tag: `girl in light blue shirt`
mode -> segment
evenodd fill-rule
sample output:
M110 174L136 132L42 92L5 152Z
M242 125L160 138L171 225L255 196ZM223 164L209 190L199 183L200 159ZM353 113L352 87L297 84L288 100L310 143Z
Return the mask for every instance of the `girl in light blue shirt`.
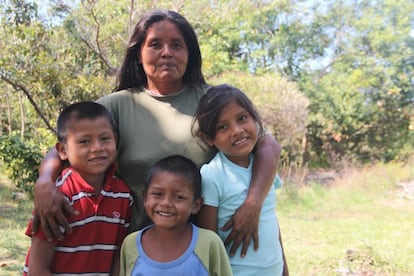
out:
M255 107L245 94L237 88L227 85L221 85L210 88L201 100L195 116L194 131L208 144L218 150L214 158L207 164L203 165L201 169L202 179L202 193L204 200L204 204L197 216L197 222L199 226L216 231L224 242L231 231L221 229L246 199L252 174L252 166L254 158L254 150L259 137L265 135L262 121ZM281 186L281 179L276 175L273 185L269 190L266 197L263 201L260 217L258 233L258 248L250 241L246 255L241 255L242 247L238 248L235 255L230 256L231 243L226 249L229 255L232 269L235 276L259 275L264 276L288 275L279 229L276 213L276 198L275 189Z

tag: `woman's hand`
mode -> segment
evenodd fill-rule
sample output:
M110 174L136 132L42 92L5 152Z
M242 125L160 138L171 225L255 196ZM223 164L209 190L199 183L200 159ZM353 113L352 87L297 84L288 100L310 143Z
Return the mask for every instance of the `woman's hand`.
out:
M63 240L63 234L58 227L61 226L65 229L65 233L71 233L71 228L65 215L66 214L72 215L76 214L75 209L69 204L60 191L52 184L41 183L40 179L36 182L35 190L34 209L32 227L32 234L36 233L40 224L47 240L52 241L54 237L59 240Z
M77 211L69 204L55 185L55 181L59 173L63 168L61 160L55 149L54 148L48 152L48 153L42 162L39 172L39 177L36 183L35 188L34 208L32 224L32 232L33 234L37 232L40 224L47 240L51 241L55 238L60 240L63 239L63 234L60 230L59 225L65 229L65 233L71 233L71 228L65 215L76 215Z
M258 229L259 222L262 205L275 178L281 151L280 146L272 136L267 134L259 139L256 146L252 177L247 197L243 204L237 210L230 220L221 228L224 231L232 229L225 242L226 247L233 242L230 251L230 256L234 255L238 247L242 244L241 257L244 257L246 253L252 238L255 251L259 248Z
M250 243L251 239L253 239L254 250L257 250L259 247L258 232L258 227L260 215L261 207L261 203L250 203L246 201L241 205L232 217L220 230L226 231L231 229L230 233L227 237L224 243L227 248L233 241L230 251L230 256L234 256L234 255L241 243L242 245L241 256L243 258L246 254L248 247Z

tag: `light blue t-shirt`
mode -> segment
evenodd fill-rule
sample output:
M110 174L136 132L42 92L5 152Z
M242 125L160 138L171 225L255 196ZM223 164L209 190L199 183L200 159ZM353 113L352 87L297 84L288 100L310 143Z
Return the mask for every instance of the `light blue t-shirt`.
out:
M199 228L192 224L192 239L186 251L179 257L173 261L165 262L159 262L152 259L145 253L141 242L143 233L155 225L151 225L143 229L129 234L123 241L120 252L120 275L143 276L165 276L170 275L201 276L205 275L226 276L233 276L232 271L225 248L222 241L217 234L210 230Z
M139 255L131 275L137 276L141 275L162 276L173 275L204 276L202 275L208 276L208 272L198 257L195 252L195 248L198 238L198 228L192 225L193 233L191 242L184 254L175 260L168 262L159 262L152 259L146 254L142 246L141 240L142 234L149 228L154 225L150 225L138 233L136 241L136 245L138 249Z
M248 191L252 174L253 155L250 156L250 163L248 168L241 167L232 162L222 153L218 152L214 158L207 164L202 166L201 170L202 178L202 192L204 200L204 204L209 206L218 207L218 216L217 227L219 235L224 242L231 230L225 232L220 230L242 204L246 198ZM237 276L241 275L270 276L281 275L283 270L283 260L281 246L279 240L279 231L278 222L276 214L276 198L275 189L281 187L281 181L278 175L274 181L274 186L269 191L263 203L259 224L259 250L254 252L253 241L250 242L245 258L240 258L241 246L240 246L233 257L230 257L230 261L234 275ZM231 245L226 248L229 255Z

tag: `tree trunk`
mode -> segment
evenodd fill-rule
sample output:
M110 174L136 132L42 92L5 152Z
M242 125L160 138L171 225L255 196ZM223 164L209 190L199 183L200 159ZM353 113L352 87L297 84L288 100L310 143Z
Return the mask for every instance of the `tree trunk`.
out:
M21 131L20 135L22 139L24 138L25 130L25 120L26 122L24 111L23 100L21 95L19 92L18 96L19 100L19 104L21 117Z
M11 105L9 92L7 89L6 95L7 111L8 127L7 125L8 130L8 132L10 135L12 131L12 127L11 110Z

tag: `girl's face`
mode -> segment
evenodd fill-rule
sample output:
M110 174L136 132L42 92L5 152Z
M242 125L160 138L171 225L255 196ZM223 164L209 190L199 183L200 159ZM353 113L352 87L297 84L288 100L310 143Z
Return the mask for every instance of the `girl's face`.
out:
M155 23L147 30L146 38L141 47L140 57L140 61L147 76L148 89L163 94L167 92L179 92L183 87L182 79L186 70L188 62L188 49L186 43L182 34L175 24L167 20L163 20Z
M186 225L190 216L197 213L201 206L202 198L194 199L194 193L191 181L184 175L166 171L162 171L153 175L151 182L146 192L144 192L144 206L149 217L156 226L165 229L178 229Z
M219 116L216 127L216 134L214 140L206 140L210 145L214 145L217 149L225 154L229 160L243 167L248 167L249 163L249 155L255 146L258 139L258 131L256 122L248 111L233 101L231 101L224 107Z

